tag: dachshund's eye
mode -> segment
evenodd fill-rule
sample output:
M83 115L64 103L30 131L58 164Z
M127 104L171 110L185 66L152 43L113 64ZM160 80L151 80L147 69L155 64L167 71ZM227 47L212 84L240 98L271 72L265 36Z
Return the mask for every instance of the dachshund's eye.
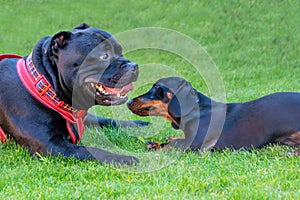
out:
M160 86L154 85L153 89L156 91L160 88L158 87Z
M104 54L98 57L102 60L105 60L109 58L109 55L105 53L106 54Z
M163 92L162 88L157 85L156 84L153 88L157 95L161 98L163 98Z

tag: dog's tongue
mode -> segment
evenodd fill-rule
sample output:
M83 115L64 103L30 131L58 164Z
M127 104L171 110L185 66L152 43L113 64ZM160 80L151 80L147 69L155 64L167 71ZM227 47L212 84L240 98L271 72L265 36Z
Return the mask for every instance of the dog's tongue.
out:
M121 88L111 88L104 86L103 87L106 92L114 94L126 95L131 89L132 91L134 87L132 83L129 84Z

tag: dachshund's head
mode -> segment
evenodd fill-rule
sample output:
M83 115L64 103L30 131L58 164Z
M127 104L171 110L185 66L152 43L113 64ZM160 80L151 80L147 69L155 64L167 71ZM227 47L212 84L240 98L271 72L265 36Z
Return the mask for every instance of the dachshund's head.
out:
M142 116L161 116L167 119L172 122L172 126L177 129L179 128L181 117L188 115L191 112L198 100L196 93L191 84L184 79L179 77L169 77L167 78L163 78L157 81L148 92L129 101L127 105L130 110L135 114Z

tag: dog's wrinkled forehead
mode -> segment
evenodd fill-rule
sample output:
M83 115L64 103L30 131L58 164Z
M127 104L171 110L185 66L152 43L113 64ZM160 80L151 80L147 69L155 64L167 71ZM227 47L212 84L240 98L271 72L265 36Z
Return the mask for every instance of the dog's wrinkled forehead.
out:
M85 34L83 33L98 34L100 35L104 38L102 39L107 39L113 36L109 33L103 30L97 29L99 28L94 28L87 26L77 26L79 27L75 27L72 31L73 34L78 33Z
M77 41L82 41L84 45L84 46L88 46L98 48L98 50L102 51L111 50L115 51L117 54L121 54L122 50L121 46L114 37L110 33L100 29L96 28L89 27L89 26L85 24L81 24L73 29L72 33L76 38ZM79 44L82 42L78 42Z
M90 41L93 48L86 50L87 51L83 61L77 74L84 75L84 76L79 77L79 82L82 84L86 76L93 76L97 75L97 78L94 78L94 81L99 80L101 76L114 60L115 60L122 55L122 47L113 36L106 32L98 29L88 28L89 29L79 30L76 32L83 31L87 31L95 37L97 37L97 44L95 41L92 45L92 41Z

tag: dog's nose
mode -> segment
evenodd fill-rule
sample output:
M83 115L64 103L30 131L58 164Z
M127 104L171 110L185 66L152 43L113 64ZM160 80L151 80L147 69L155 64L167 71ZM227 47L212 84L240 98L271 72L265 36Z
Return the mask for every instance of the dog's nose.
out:
M121 69L125 71L125 72L134 73L138 73L138 64L137 64L133 62L128 62L130 63L126 63L122 65L121 64Z
M127 102L127 106L130 107L132 105L133 101L134 100L130 100Z
M129 67L131 71L137 71L138 69L138 64L133 62L129 62L131 63L128 63L128 67Z

